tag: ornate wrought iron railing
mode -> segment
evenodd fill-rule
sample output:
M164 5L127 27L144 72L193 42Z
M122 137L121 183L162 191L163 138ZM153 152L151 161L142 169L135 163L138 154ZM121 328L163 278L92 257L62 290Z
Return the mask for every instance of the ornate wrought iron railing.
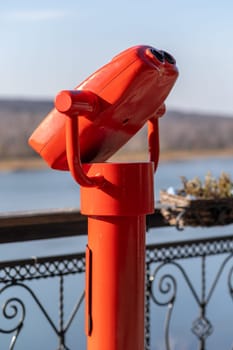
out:
M233 248L233 235L210 238L147 245L146 258L145 349L150 350L202 349L210 350L232 348L232 336L231 327L233 312L232 298L233 294L233 266L232 262ZM85 258L83 253L62 255L0 262L0 303L1 307L0 324L0 349L22 350L27 348L40 349L85 349L85 341L83 319L83 313ZM44 238L72 236L79 225L84 229L86 224L78 215L76 211L66 213L41 214L30 215L15 215L12 221L5 217L0 226L0 240L3 242L39 239ZM165 225L158 213L148 219L148 228ZM53 230L60 224L63 228L63 235L60 227L58 234ZM12 232L15 228L15 233L9 237L5 237L7 230ZM25 231L23 239L21 233L24 227ZM77 235L84 231L77 230Z
M148 328L146 330L146 349L159 349L161 348L152 344L156 339L156 334L152 342L152 336L157 327L151 322L152 308L152 304L166 309L164 320L164 328L163 332L164 336L161 349L167 350L184 348L185 349L211 349L226 348L222 345L229 342L228 349L232 347L231 330L228 333L228 339L224 338L227 333L221 334L220 327L214 327L207 310L210 304L217 301L220 307L230 309L231 321L228 314L224 320L226 328L228 322L232 322L233 314L233 306L231 303L233 296L233 236L225 236L205 239L162 244L147 247L146 272L146 294L147 298L146 307L146 324ZM178 310L178 318L185 320L182 327L188 326L195 336L196 340L188 336L181 335L181 339L176 341L176 346L172 345L172 319L174 315L174 309L180 297L180 306ZM215 329L217 334L217 338L221 340L220 346L207 343L209 338ZM190 309L187 298L181 293L186 293L190 295L193 303L191 315L186 314ZM216 298L216 294L221 278L223 278L220 291L224 293ZM214 305L215 312L219 313L218 306ZM179 284L183 284L183 286L179 294ZM214 322L219 323L214 316ZM213 261L213 256L215 260L218 255L217 261ZM187 262L189 259L189 267ZM194 318L192 321L192 313ZM161 338L161 334L157 337Z
M51 330L58 337L58 349L69 349L66 343L66 336L73 321L82 304L84 297L83 285L77 289L77 295L73 305L73 308L65 321L65 306L64 285L65 277L71 275L76 275L85 272L85 258L83 253L77 254L63 255L51 257L37 258L15 261L8 261L0 263L0 295L3 299L2 305L2 314L1 319L5 318L6 320L11 321L9 326L5 321L5 326L0 325L0 333L5 334L12 334L8 349L12 349L16 348L16 341L24 327L27 325L26 315L28 311L26 305L29 297L33 300L39 311L47 322ZM58 304L58 323L55 322L49 312L49 308L44 305L36 291L32 281L51 278L57 279L58 296L57 300ZM49 282L46 294L48 299L50 299L50 303L54 302L54 291L51 294ZM4 300L4 294L11 290L10 296ZM23 290L27 292L24 296L20 296L19 290ZM32 337L30 348L34 348ZM73 282L73 290L75 287L75 278ZM16 296L11 296L12 293L17 293ZM38 328L38 335L40 333Z

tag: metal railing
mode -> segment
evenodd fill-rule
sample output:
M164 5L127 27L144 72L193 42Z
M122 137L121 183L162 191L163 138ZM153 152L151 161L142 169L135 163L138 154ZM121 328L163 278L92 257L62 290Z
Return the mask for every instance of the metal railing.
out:
M231 303L233 295L233 236L220 237L201 239L156 245L147 247L146 271L147 319L147 326L146 349L154 349L157 347L152 347L151 335L153 334L153 328L151 327L150 316L152 312L152 304L166 309L164 320L164 344L163 349L169 350L174 348L171 341L172 324L172 318L174 315L174 309L180 298L181 306L179 309L179 317L185 319L186 326L192 331L196 338L196 342L193 338L193 344L186 340L186 348L203 350L207 348L209 336L214 332L214 327L207 310L215 297L216 291L221 279L224 274L223 289L225 294L219 298L220 303L227 303L229 309L233 306ZM192 321L191 315L187 315L188 304L185 297L179 293L179 283L184 285L182 292L189 294L193 302L194 318ZM218 256L218 261L213 263L212 258ZM208 349L214 349L213 345L209 345ZM217 337L222 338L221 331ZM226 323L233 320L225 319ZM187 259L190 263L187 268ZM233 307L231 313L233 319ZM195 279L193 274L197 274ZM211 278L208 277L211 272Z
M213 307L219 311L226 308L229 313L224 321L226 326L232 323L233 271L232 257L233 253L233 235L168 243L147 244L146 254L145 350L203 349L215 349L211 342L214 332L221 340L222 348L231 348L231 339L226 337L226 332L221 333L221 327L216 327L216 315L209 311ZM85 257L83 253L44 257L36 257L25 259L0 262L0 302L1 306L0 325L0 349L20 350L30 348L37 349L85 349L85 342L83 316ZM4 214L0 219L0 241L4 243L36 240L85 234L86 220L76 210L45 213L32 213ZM148 228L167 226L158 209L148 218ZM180 336L177 323L182 331ZM45 344L40 343L44 337ZM224 293L219 297L219 291Z
M0 283L1 287L0 292L1 296L9 290L25 290L28 296L32 298L38 309L48 323L51 330L58 337L59 349L69 349L66 345L66 335L76 315L79 310L84 298L84 292L82 287L81 294L77 295L77 299L73 306L73 308L66 320L64 317L65 312L64 307L64 284L66 276L79 274L85 272L85 259L84 252L80 254L64 255L49 257L35 258L24 260L4 262L0 263ZM26 316L27 310L26 303L19 296L15 297L10 296L2 303L2 316L9 321L13 321L12 325L0 326L0 333L9 334L13 334L9 345L9 349L17 349L16 345L16 341L24 326L26 327ZM55 278L58 280L58 320L57 325L53 319L49 312L35 291L32 281L44 279ZM53 294L49 293L48 297L53 301ZM26 301L29 299L26 296Z

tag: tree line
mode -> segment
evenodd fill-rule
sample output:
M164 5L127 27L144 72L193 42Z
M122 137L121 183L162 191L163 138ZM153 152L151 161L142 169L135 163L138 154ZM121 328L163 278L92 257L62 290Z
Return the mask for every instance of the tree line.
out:
M161 150L187 150L218 149L233 148L233 118L227 117L223 115L208 115L200 113L185 112L170 110L159 120L160 128L160 142ZM31 157L36 155L34 151L28 146L28 139L31 134L44 117L53 107L52 101L9 100L0 100L0 158ZM147 141L146 128L143 128L123 149L128 152L137 152L147 150Z

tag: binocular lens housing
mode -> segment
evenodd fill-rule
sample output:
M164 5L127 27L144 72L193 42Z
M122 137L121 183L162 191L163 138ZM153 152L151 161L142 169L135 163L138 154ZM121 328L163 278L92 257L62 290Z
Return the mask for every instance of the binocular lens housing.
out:
M174 65L176 62L175 60L168 52L160 50L157 50L153 48L150 49L152 50L150 50L154 57L162 63L165 61L166 61L170 64Z
M161 51L163 54L164 58L167 62L171 64L175 64L176 62L172 55L171 55L165 51Z
M164 56L162 51L157 50L153 48L151 48L151 52L155 58L159 60L160 62L164 62Z

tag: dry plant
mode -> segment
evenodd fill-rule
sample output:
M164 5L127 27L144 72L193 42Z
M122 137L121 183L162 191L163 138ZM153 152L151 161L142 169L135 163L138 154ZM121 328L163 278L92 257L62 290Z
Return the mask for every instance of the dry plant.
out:
M191 180L187 180L187 178L181 175L181 179L183 186L178 192L179 195L187 196L188 195L200 199L200 198L207 199L229 198L233 198L233 183L231 179L229 174L222 172L220 176L217 179L212 176L210 172L208 172L203 182L197 177Z

